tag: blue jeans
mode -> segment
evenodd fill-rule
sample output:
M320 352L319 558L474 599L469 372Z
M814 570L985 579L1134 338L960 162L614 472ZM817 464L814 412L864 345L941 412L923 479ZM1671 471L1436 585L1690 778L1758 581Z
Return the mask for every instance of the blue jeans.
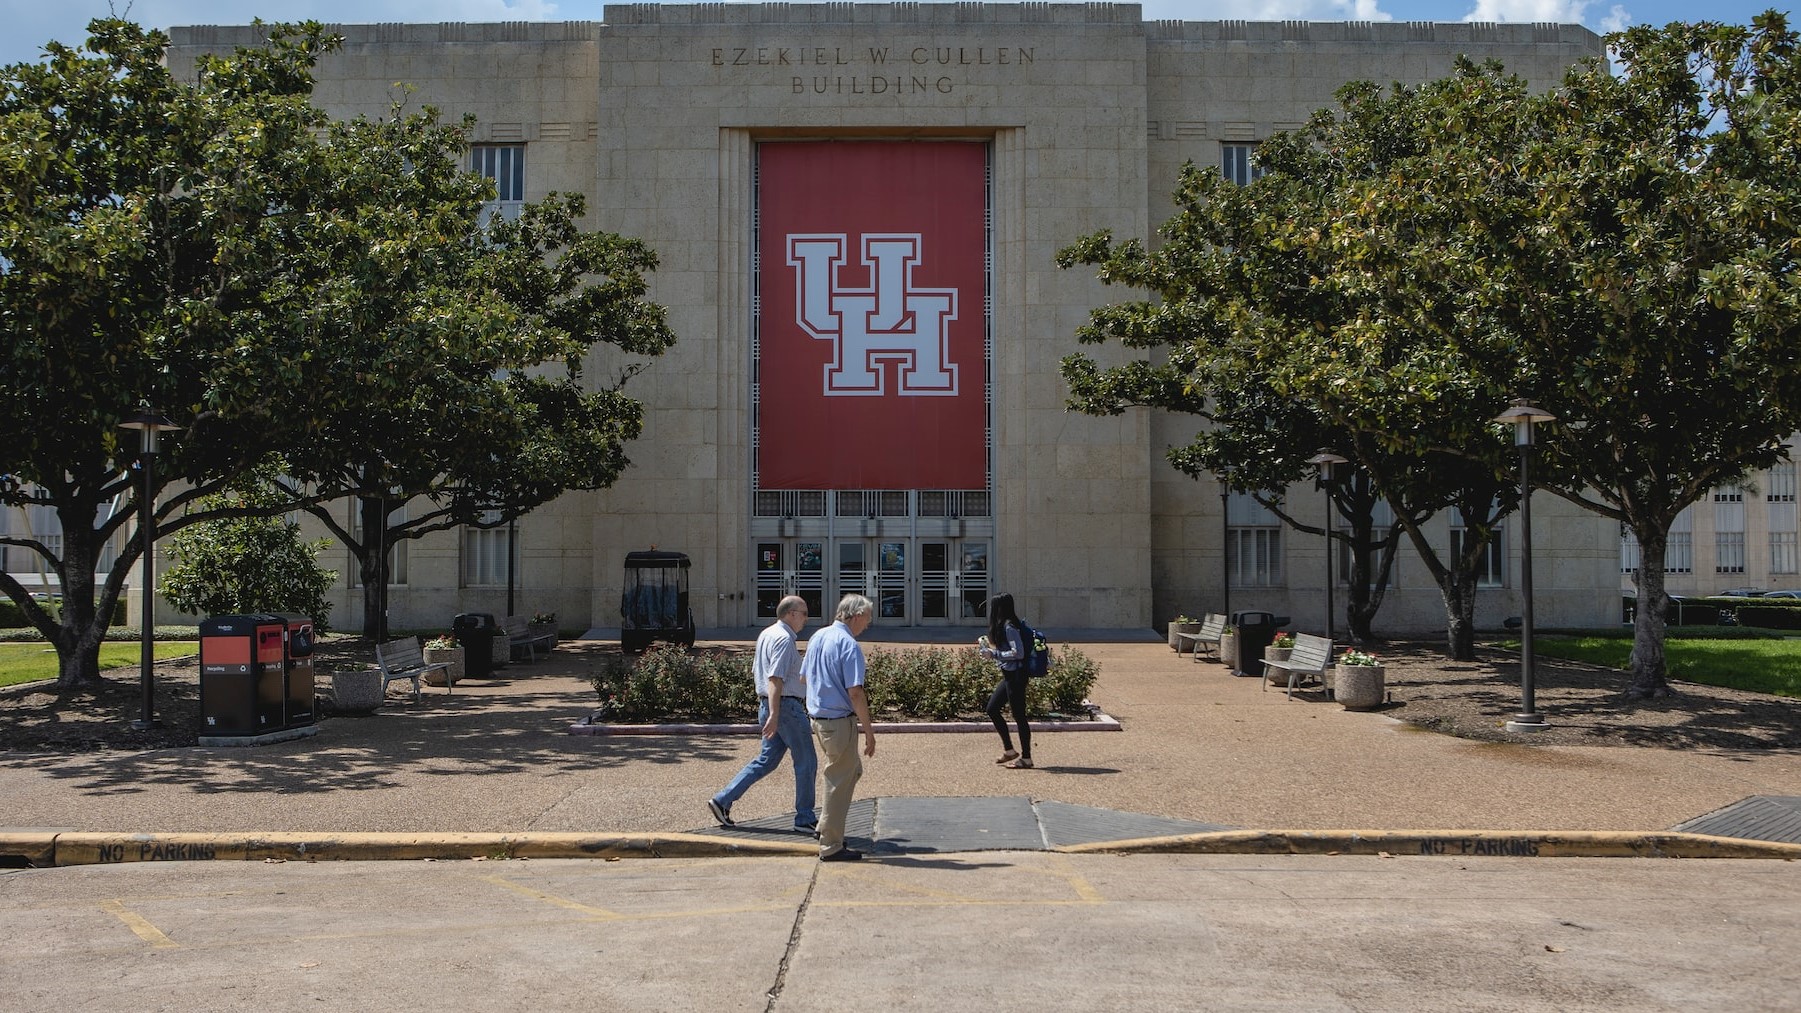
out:
M797 698L786 698L781 703L776 737L762 739L760 753L738 773L715 800L728 809L756 782L776 769L785 755L792 753L795 782L795 827L810 829L818 823L815 805L815 784L817 773L817 758L805 701ZM769 701L760 700L757 722L759 728L768 721Z

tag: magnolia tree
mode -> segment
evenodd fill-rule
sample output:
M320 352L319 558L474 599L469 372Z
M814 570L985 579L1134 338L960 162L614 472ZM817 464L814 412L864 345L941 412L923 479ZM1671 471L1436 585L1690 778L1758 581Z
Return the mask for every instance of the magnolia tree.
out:
M1344 201L1331 227L1337 255L1357 268L1355 283L1382 316L1426 335L1436 354L1557 416L1542 442L1543 486L1622 525L1640 543L1639 596L1628 695L1643 698L1665 695L1663 556L1670 526L1682 509L1708 492L1779 460L1801 421L1801 288L1796 282L1801 243L1801 91L1795 35L1773 11L1749 27L1703 24L1634 29L1609 38L1621 71L1596 62L1577 69L1549 93L1533 95L1500 74L1466 66L1411 128L1429 142L1422 156L1364 184Z
M117 19L95 20L85 49L49 44L44 62L0 68L0 311L9 338L0 360L0 504L48 506L60 519L62 545L24 535L0 538L41 557L63 587L61 616L53 616L4 573L0 585L57 648L64 687L98 680L98 647L142 543L125 535L144 512L135 440L117 427L145 399L184 428L159 457L150 496L161 533L228 517L289 512L347 496L443 495L459 520L487 509L525 510L563 489L609 483L625 465L623 445L638 433L640 407L619 390L638 362L671 342L659 308L642 299L654 255L634 240L576 229L580 199L553 196L518 222L484 230L478 218L489 184L456 168L466 130L439 125L430 110L373 123L332 124L309 102L313 62L337 43L317 24L272 28L267 45L201 59L188 83L164 66L167 37ZM210 499L273 459L288 477L282 503L258 504ZM581 369L592 342L616 346L612 379L601 383ZM109 543L116 548L110 570L98 570Z

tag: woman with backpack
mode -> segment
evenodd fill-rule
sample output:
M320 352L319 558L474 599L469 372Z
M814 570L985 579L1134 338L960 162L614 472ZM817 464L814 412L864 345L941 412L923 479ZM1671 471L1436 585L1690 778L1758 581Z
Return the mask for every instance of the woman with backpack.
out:
M988 702L986 710L1002 739L1004 750L996 762L1012 769L1032 769L1030 730L1026 718L1026 693L1030 636L1017 614L1012 594L1003 593L992 597L986 605L990 632L979 640L982 655L999 663L1002 676ZM1009 703L1019 731L1020 751L1015 751L1002 711L1003 706Z

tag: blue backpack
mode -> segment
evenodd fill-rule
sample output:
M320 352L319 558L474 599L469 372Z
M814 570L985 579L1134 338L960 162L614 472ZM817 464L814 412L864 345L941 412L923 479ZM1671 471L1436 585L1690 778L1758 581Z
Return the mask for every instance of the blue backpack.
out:
M1049 667L1049 648L1045 637L1022 620L1019 624L1026 647L1026 657L1024 669L1029 679L1047 675Z

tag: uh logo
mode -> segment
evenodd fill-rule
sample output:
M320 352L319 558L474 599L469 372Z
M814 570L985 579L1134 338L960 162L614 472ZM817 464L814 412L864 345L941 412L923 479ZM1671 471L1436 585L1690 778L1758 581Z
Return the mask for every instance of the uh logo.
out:
M922 262L922 237L918 234L865 234L861 242L861 260L868 268L871 285L866 288L840 287L838 274L848 260L849 237L844 234L797 234L788 236L788 264L796 269L798 325L814 338L834 342L834 355L824 370L824 396L886 396L886 362L898 363L898 396L955 396L958 392L958 366L948 361L948 321L956 319L957 290L913 288L912 272Z

